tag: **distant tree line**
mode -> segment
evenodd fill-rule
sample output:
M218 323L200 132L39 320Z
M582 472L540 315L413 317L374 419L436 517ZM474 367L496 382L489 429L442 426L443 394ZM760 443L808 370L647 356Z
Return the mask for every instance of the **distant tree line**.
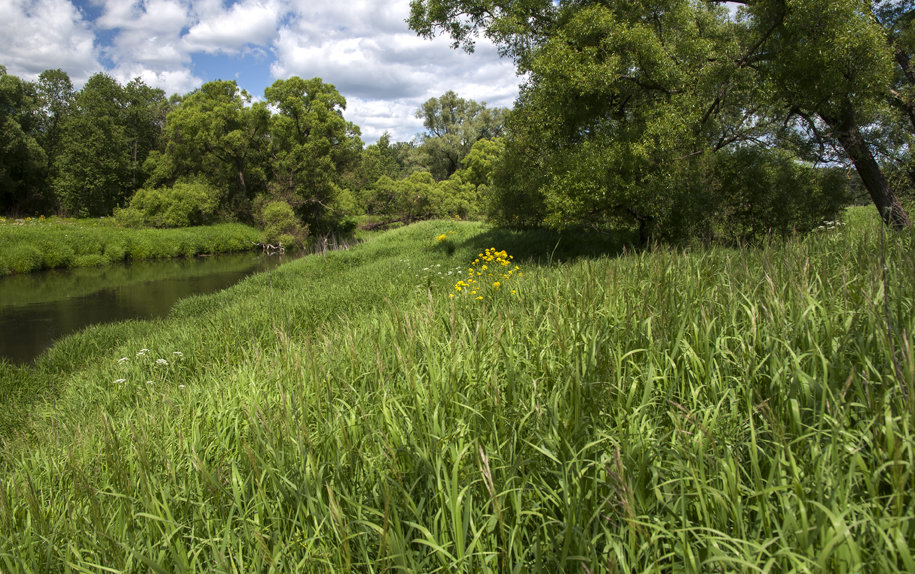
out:
M479 141L495 142L502 131L505 110L490 108L450 92L426 102L418 112L428 130L415 141L393 143L387 133L371 146L363 147L358 126L344 119L345 101L335 87L318 79L288 78L266 88L263 100L256 101L232 81L211 81L188 94L171 96L136 79L123 86L106 74L94 74L79 91L62 70L46 70L36 82L24 81L0 69L0 212L9 215L59 214L82 217L115 216L126 225L170 227L237 220L261 223L285 237L351 231L358 215L373 215L377 221L408 221L432 217L481 217L495 143L474 147ZM463 167L468 155L470 168Z
M113 215L127 225L177 226L231 220L252 221L288 240L351 230L359 219L373 226L436 217L486 218L506 226L584 227L629 231L641 239L721 238L738 241L808 230L832 218L850 201L871 201L887 225L900 228L912 225L906 207L915 184L915 0L617 0L605 1L413 0L410 26L421 35L449 34L457 45L471 50L477 34L484 34L515 62L524 82L513 110L495 109L449 92L425 102L416 112L426 130L410 142L393 142L388 134L364 147L359 128L344 118L346 101L334 87L317 78L276 80L257 101L231 81L212 81L186 95L170 97L136 79L123 86L104 74L93 75L78 92L61 70L48 70L32 83L0 71L0 214L60 213L81 216Z

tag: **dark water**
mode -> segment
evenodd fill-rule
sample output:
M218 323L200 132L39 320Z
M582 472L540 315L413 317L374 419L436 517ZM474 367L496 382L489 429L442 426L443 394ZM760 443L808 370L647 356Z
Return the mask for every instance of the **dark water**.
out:
M114 265L98 268L48 271L0 278L0 357L16 363L29 362L52 345L56 339L90 325L136 318L165 317L178 299L192 295L215 292L234 284L250 274L270 269L290 259L247 253L184 259L177 259Z

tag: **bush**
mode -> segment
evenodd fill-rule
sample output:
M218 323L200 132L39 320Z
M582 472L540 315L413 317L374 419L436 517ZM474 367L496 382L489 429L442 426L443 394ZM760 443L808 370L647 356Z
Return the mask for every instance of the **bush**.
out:
M292 207L287 201L280 199L269 199L265 198L256 204L256 218L264 233L264 242L272 244L282 242L285 246L302 245L307 234L307 230L301 224Z
M131 199L129 208L115 210L115 218L123 225L129 227L150 226L169 228L183 227L212 224L216 222L216 215L220 202L220 194L217 189L203 181L177 182L172 188L144 188L137 191Z
M43 264L43 256L39 249L32 245L20 245L12 248L8 254L8 265L13 272L20 273L34 271L42 268Z
M769 234L785 235L812 230L825 221L837 219L840 211L851 202L848 186L840 172L816 167L800 162L787 151L749 148L718 156L715 168L719 209L717 217L719 232L729 239L749 240Z

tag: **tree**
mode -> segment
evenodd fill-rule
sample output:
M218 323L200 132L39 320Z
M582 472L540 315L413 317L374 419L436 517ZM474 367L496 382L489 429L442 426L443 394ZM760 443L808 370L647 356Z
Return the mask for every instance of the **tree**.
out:
M49 153L54 155L52 186L65 212L81 216L109 216L115 207L125 205L129 197L144 184L145 180L140 168L150 153L160 147L165 98L161 90L148 87L138 78L123 86L111 77L101 73L92 76L78 93L69 101L69 79L58 71L46 72L40 83L44 111L44 136ZM55 129L59 129L59 137L55 135Z
M233 81L213 81L205 84L181 100L168 115L165 129L167 140L165 157L158 158L172 174L173 181L183 177L204 176L216 187L228 190L229 208L236 212L246 211L250 201L263 187L266 177L263 171L270 113L263 102L251 104L251 96ZM149 166L154 171L162 166ZM155 179L160 180L164 177L159 174Z
M54 171L61 147L62 127L72 108L75 96L75 91L69 76L63 71L59 69L43 71L39 76L36 88L38 100L41 109L40 130L39 141L47 155L48 181L53 180L58 174Z
M760 0L747 6L753 31L766 51L761 53L762 69L773 82L777 95L784 100L792 112L805 120L811 132L835 139L854 165L881 216L887 224L896 227L912 226L911 220L890 186L875 156L874 147L867 134L867 126L878 121L887 93L893 89L895 57L906 55L895 49L872 11L873 5L856 0ZM827 126L825 133L818 133L817 119Z
M0 212L33 213L42 209L49 202L43 194L47 157L36 138L39 120L38 103L33 85L7 73L4 67L0 66Z
M552 223L630 216L643 231L691 220L690 211L710 201L702 186L716 164L712 155L750 145L764 148L778 142L779 128L806 114L810 130L838 145L854 164L885 222L898 227L910 223L883 176L864 128L879 118L874 109L891 87L892 50L866 2L855 0L747 0L740 19L730 19L721 2L681 0L584 1L514 0L412 0L410 26L421 35L449 34L457 45L471 50L476 34L484 33L527 74L507 141L506 157L525 161L525 170L542 167L540 197L531 200ZM500 181L512 181L503 171Z
M132 192L130 146L126 131L125 112L127 104L123 87L110 76L101 73L92 76L76 96L73 109L62 124L60 153L55 162L56 175L53 182L53 187L65 212L82 217L110 215L115 207L123 205Z
M349 218L355 208L354 200L349 192L340 187L342 174L356 163L362 147L358 128L343 118L346 102L333 85L324 83L319 77L308 80L296 77L278 81L265 90L266 101L278 111L270 119L270 151L274 193L291 202L304 222L308 224L312 233L328 233L354 224Z
M164 151L164 134L165 122L170 106L163 90L147 86L143 81L137 78L128 83L123 89L126 103L125 126L131 160L131 188L138 189L144 182L147 176L143 171L143 165L151 152L155 151L159 152Z
M439 97L427 100L416 112L416 117L422 119L426 130L422 137L422 150L427 157L426 166L437 180L445 180L459 169L463 159L478 140L499 137L502 133L506 112L502 109L491 109L470 99L459 98L454 91L449 91Z

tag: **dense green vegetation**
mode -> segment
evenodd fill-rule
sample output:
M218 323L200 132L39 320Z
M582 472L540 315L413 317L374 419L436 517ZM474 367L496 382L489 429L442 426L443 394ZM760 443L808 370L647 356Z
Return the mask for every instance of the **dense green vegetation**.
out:
M388 232L347 251L297 260L218 294L184 300L166 320L95 327L63 340L31 367L0 366L0 568L11 571L95 570L104 566L129 571L688 571L904 572L915 569L915 345L915 236L908 230L883 237L877 214L858 209L837 226L790 240L773 239L750 249L657 247L619 252L595 235L505 231L474 223L426 222ZM520 269L498 290L488 286L484 299L454 288L485 249L506 250Z
M419 111L428 130L417 141L392 143L387 133L376 143L364 149L358 127L343 118L346 101L335 87L317 78L306 80L296 77L278 80L265 89L263 101L253 102L252 96L230 81L210 81L187 95L167 97L138 79L123 86L107 75L95 74L76 92L64 71L48 70L34 83L9 75L0 65L0 214L17 217L59 214L82 217L114 216L126 227L181 227L238 221L258 224L265 230L265 241L301 247L327 237L352 234L359 217L367 216L377 222L406 222L429 217L480 217L486 213L494 146L477 149L466 168L463 161L478 142L488 142L500 135L506 111L458 97L453 91L428 100ZM292 212L295 221L267 221L281 213Z
M409 26L421 36L449 35L456 45L471 49L478 34L487 36L525 79L512 110L492 108L449 91L417 105L424 129L407 142L393 142L387 134L366 148L357 126L345 119L346 97L320 78L279 78L256 99L232 81L211 81L187 94L170 97L136 79L123 86L99 73L77 91L63 72L51 69L31 83L0 71L0 213L106 216L118 209L127 225L176 226L187 220L262 223L264 207L293 213L298 222L276 226L267 235L303 245L333 235L349 235L360 221L388 224L435 218L486 219L511 228L588 226L610 232L638 232L640 241L688 242L697 238L739 243L812 230L852 203L871 202L888 225L901 229L912 224L903 204L915 191L915 0L667 0L595 1L412 0Z
M497 216L508 224L559 226L584 222L603 227L637 226L645 237L746 237L762 227L780 233L810 229L807 219L826 217L841 191L823 168L844 164L858 173L860 188L888 224L902 228L912 224L898 197L913 190L915 127L915 4L912 0L749 0L741 2L702 0L558 1L546 0L411 0L410 27L427 38L443 33L468 50L483 34L514 60L525 81L506 126L505 157L495 175ZM765 164L765 175L747 195L730 177L734 165ZM812 204L822 206L797 221L791 217ZM797 195L775 199L786 187Z
M89 267L128 260L137 261L156 258L179 257L250 250L254 243L261 241L262 233L251 227L240 224L225 224L177 229L128 229L116 226L111 220L96 220L36 219L28 218L20 220L0 220L0 246L0 276L52 268Z

